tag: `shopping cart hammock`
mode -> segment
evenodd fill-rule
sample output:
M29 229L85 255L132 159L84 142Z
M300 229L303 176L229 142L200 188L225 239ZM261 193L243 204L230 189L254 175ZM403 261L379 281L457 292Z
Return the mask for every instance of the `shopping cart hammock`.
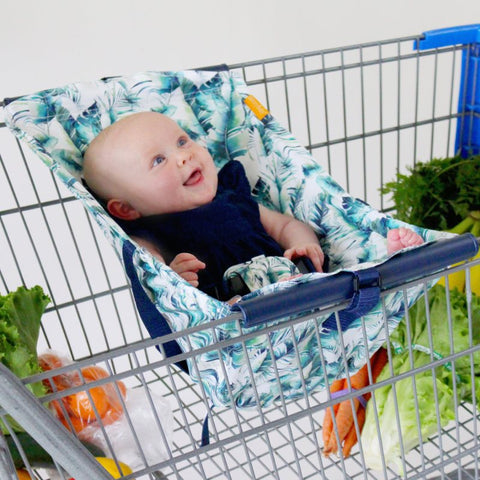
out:
M155 337L170 331L179 332L232 314L230 306L196 289L133 242L82 185L82 154L95 136L114 121L133 112L152 110L168 115L179 123L194 139L205 143L220 169L229 160L238 160L243 164L256 199L265 206L290 214L307 223L317 232L330 263L329 272L362 270L386 259L386 231L404 224L379 212L345 192L295 139L268 114L251 110L248 90L242 79L228 71L187 71L172 73L151 72L86 83L77 83L23 97L7 104L5 121L18 138L26 142L85 206L116 250L137 289L137 306L151 335ZM180 337L177 341L181 351L186 352L259 331L242 345L241 339L224 348L211 349L188 360L191 377L202 383L213 404L224 405L233 402L240 406L250 406L259 402L264 405L281 397L296 397L325 386L325 382L345 375L345 367L352 373L365 363L364 331L368 341L370 355L385 342L383 307L376 297L368 296L368 313L359 308L345 321L343 334L337 331L335 317L326 315L297 324L292 328L279 328L268 335L261 334L262 326L242 327L238 321L228 321L215 328L209 328ZM291 281L272 284L246 296L270 299L269 293L297 288L328 274L312 273ZM389 329L396 328L405 308L403 292L389 294L384 301ZM412 227L428 241L440 238L440 233ZM422 293L422 288L409 289L408 303L412 304ZM340 339L344 345L347 361L343 359ZM279 322L288 312L278 317L269 321ZM366 322L364 330L358 315ZM152 302L141 299L142 294Z

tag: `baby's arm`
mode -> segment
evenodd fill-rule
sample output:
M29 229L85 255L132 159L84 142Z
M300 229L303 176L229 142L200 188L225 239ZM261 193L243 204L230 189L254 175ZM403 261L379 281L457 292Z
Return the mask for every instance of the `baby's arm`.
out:
M307 256L312 262L316 270L321 272L324 259L324 255L314 232L309 226L302 222L291 217L266 208L260 205L260 217L263 225L268 234L272 237L285 249L284 256L291 260L303 256Z
M199 260L192 254L184 252L175 256L169 266L179 275L185 280L195 287L199 285L197 272L205 268L206 264ZM145 248L162 263L166 263L158 248L152 243L142 238L132 236L132 239L138 243L141 246Z

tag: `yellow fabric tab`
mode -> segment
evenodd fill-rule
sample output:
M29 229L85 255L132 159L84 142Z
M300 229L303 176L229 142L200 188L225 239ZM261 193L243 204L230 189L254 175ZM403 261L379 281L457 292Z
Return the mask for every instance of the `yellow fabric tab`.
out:
M256 117L260 120L261 120L266 116L270 113L269 112L260 102L257 98L252 95L248 95L244 100L245 104L250 108Z

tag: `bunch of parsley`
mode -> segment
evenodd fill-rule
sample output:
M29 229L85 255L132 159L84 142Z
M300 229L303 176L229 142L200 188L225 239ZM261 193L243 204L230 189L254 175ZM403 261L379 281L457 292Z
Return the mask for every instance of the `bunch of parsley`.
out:
M398 173L396 181L388 182L381 190L382 194L391 194L395 205L396 213L396 218L421 227L439 230L447 230L452 228L468 216L471 211L480 210L480 155L466 159L458 156L444 159L434 159L426 163L419 162L413 167L408 168L410 174L402 174Z

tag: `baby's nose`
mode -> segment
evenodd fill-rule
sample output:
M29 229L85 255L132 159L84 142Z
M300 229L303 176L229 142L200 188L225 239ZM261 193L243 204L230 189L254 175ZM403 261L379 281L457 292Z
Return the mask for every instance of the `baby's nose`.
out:
M178 152L176 160L177 160L177 165L180 167L186 164L191 158L190 152L186 151L180 151L182 152Z

